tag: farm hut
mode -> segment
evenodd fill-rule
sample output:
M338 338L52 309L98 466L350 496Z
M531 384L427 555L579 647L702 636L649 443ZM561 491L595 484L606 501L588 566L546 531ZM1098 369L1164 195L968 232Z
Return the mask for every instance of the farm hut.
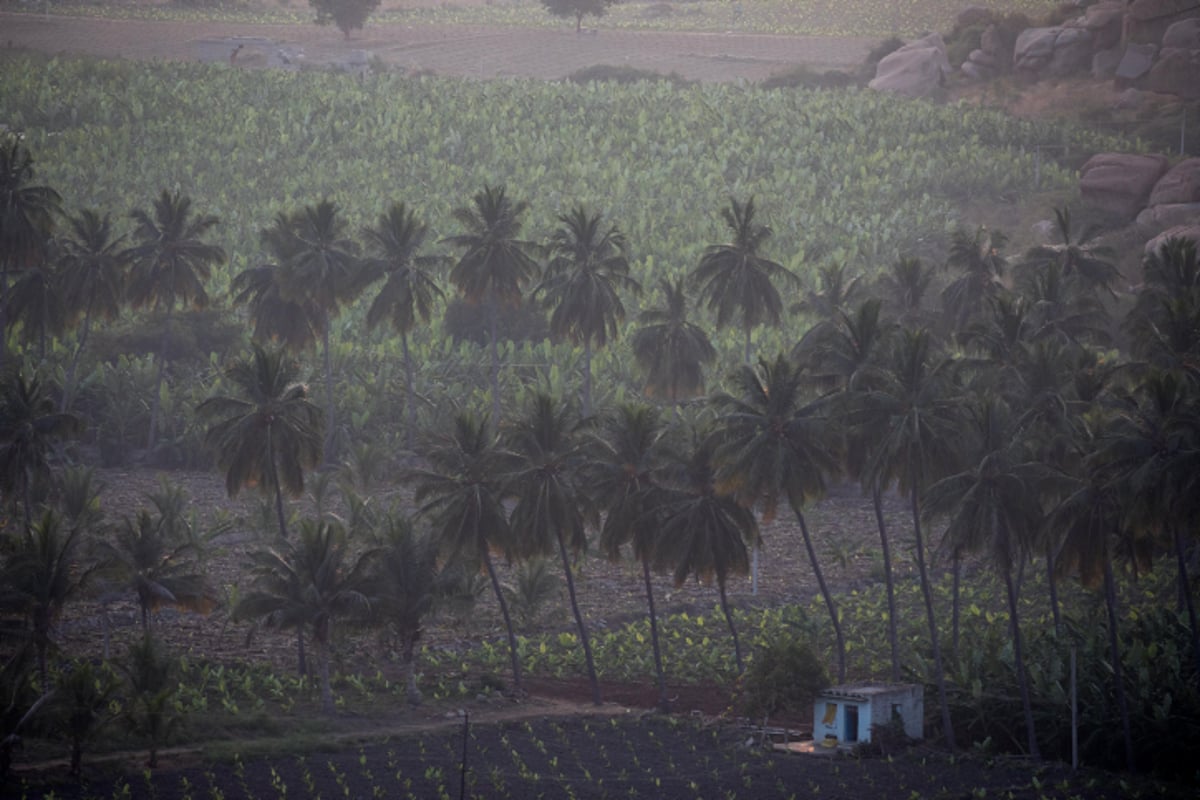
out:
M923 738L924 703L922 686L910 684L859 683L832 687L817 694L814 701L813 734L814 741L840 746L852 746L857 743L871 741L872 726L886 724L897 719L902 723L906 736L915 739Z

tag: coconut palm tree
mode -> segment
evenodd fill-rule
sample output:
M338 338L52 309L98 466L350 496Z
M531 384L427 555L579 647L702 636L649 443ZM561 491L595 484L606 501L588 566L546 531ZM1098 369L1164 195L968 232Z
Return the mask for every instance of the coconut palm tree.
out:
M471 305L483 304L487 315L491 366L492 417L498 421L501 417L497 320L498 306L516 306L520 303L524 287L539 271L533 256L534 243L519 238L523 216L529 207L527 202L510 198L504 185L494 186L486 185L472 197L472 205L455 208L451 214L465 232L443 240L463 251L448 277L463 299Z
M152 635L152 612L165 605L208 614L217 604L218 598L198 560L199 542L171 506L162 503L162 496L151 495L157 506L154 513L141 508L132 519L128 517L108 536L96 542L96 558L100 577L116 585L119 589L132 592L139 607L144 636Z
M540 393L534 396L525 415L515 421L505 434L513 459L511 469L506 476L506 493L516 500L509 519L518 553L521 557L542 556L557 551L565 575L570 603L579 633L595 704L601 704L600 690L586 624L579 609L571 560L578 558L587 548L586 528L599 524L598 514L590 497L582 470L585 456L578 417L572 407Z
M139 208L130 214L135 223L132 246L128 253L131 263L127 297L134 308L152 308L163 313L163 327L157 354L157 367L147 437L147 449L153 449L156 440L162 383L165 366L170 356L168 345L172 320L177 307L182 305L200 308L207 306L209 299L205 286L213 266L224 262L226 258L223 248L203 240L220 221L213 215L192 215L192 200L188 196L163 189L150 212Z
M8 290L6 300L8 307L4 315L10 322L19 325L24 342L37 344L39 361L45 360L48 337L60 337L67 327L68 315L56 266L53 260L42 260L21 270L12 286Z
M287 265L300 247L292 231L292 215L280 211L270 226L260 231L260 240L265 251L266 260L237 274L232 281L233 304L247 306L255 340L274 341L291 350L297 352L314 345L322 336L322 312L312 296L292 291L288 278Z
M1027 736L1028 753L1035 758L1040 758L1024 655L1019 615L1018 588L1014 572L1030 556L1043 522L1042 496L1056 479L1055 472L1040 462L1028 460L1022 446L1023 435L1004 402L993 395L979 401L973 408L973 428L966 469L938 480L927 489L924 500L924 513L929 517L944 516L948 518L944 546L955 554L984 552L1003 578L1009 613L1009 626Z
M437 541L425 531L418 533L408 518L398 514L389 514L381 522L375 534L366 592L370 602L370 612L372 620L387 628L396 638L407 688L406 696L409 703L414 706L420 703L421 696L416 679L416 661L417 649L423 630L423 619L430 611L439 592L440 575Z
M630 276L626 239L614 224L604 229L600 213L591 214L581 204L558 216L560 224L551 237L549 245L550 260L534 292L544 294L545 304L551 308L550 333L556 339L565 339L584 348L583 416L590 417L592 413L592 375L591 366L593 346L602 348L619 334L619 324L625 319L625 309L620 298L620 290L640 291L640 284Z
M658 285L664 296L664 305L643 311L639 317L640 327L634 332L631 343L635 358L646 377L644 391L647 396L671 403L679 403L704 392L703 366L716 360L716 352L703 329L688 320L688 301L682 281L671 282L663 278Z
M799 525L805 549L834 630L838 659L838 681L845 681L845 642L836 606L824 578L803 511L807 504L822 497L826 489L826 476L837 473L839 464L828 417L822 413L820 403L807 402L803 395L803 373L781 354L772 362L761 360L756 370L745 366L733 378L736 394L717 394L712 401L719 415L714 436L719 445L715 453L717 491L730 494L747 507L760 506L764 523L773 520L781 499L789 505Z
M760 253L772 233L771 227L757 223L755 219L756 207L752 196L744 204L732 197L728 207L721 210L721 215L732 237L730 242L708 246L688 279L699 290L699 300L716 314L717 326L725 326L738 317L744 334L744 360L748 366L751 362L751 333L754 328L764 324L777 326L781 323L784 307L776 282L782 282L792 287L799 281L791 271Z
M654 551L653 568L671 572L676 586L680 586L692 574L700 581L716 580L720 604L734 643L735 661L739 674L743 669L741 646L727 598L726 587L729 576L749 574L748 546L760 540L755 514L730 495L718 490L715 456L717 445L715 438L695 432L688 449L671 468L672 475L666 491L655 505L654 518L659 534Z
M950 716L937 623L927 569L920 497L928 485L952 469L957 459L956 447L963 424L961 404L951 379L952 362L936 359L929 333L924 330L906 331L901 335L869 388L862 393L853 413L853 423L870 446L864 456L863 471L871 485L886 487L896 483L900 491L908 496L914 531L916 558L929 630L944 733L948 746L955 748L954 730Z
M113 320L120 314L130 262L130 252L125 248L126 238L114 232L111 215L91 209L85 209L67 219L67 229L59 239L59 277L66 307L76 319L81 319L81 327L64 382L60 411L69 409L79 358L87 343L93 319Z
M918 257L904 256L891 263L879 280L878 296L885 299L892 314L902 325L911 326L922 324L925 311L924 302L934 278L934 269L923 263Z
M206 431L205 442L216 454L218 466L225 474L226 491L233 498L245 485L258 486L262 492L273 495L280 536L286 539L288 532L283 501L284 490L296 498L304 491L304 470L314 468L320 463L323 420L321 411L307 399L307 386L297 381L299 366L281 351L268 352L255 344L250 358L235 362L225 373L239 392L240 397L212 396L196 407L199 416L215 420Z
M16 273L45 261L56 217L61 207L61 198L58 192L50 186L32 183L36 176L32 154L16 135L7 134L0 138L0 367L4 361L9 324L5 311L9 304L9 273Z
M901 680L897 628L897 616L891 555L891 544L883 513L882 500L883 487L866 474L863 464L870 444L855 422L854 414L862 393L870 389L882 365L882 360L895 326L881 319L882 302L873 298L863 302L853 315L840 310L837 320L821 321L806 333L793 352L798 363L831 390L826 400L833 428L843 439L845 469L870 493L880 538L888 606L888 633L891 656L891 677L896 684Z
M942 291L942 302L951 330L961 330L984 306L986 299L995 295L1002 288L1007 269L1007 261L1002 252L1007 243L1007 237L1001 232L980 225L973 231L963 228L956 229L952 235L946 267L958 274Z
M252 554L253 587L237 602L232 615L235 620L253 619L261 621L269 628L309 631L316 650L324 712L333 713L334 705L330 679L330 651L335 620L365 615L369 611L370 603L366 592L367 556L351 560L351 551L343 528L336 522L306 520L301 526L298 538Z
M6 560L0 575L0 607L26 618L28 622L27 634L34 647L42 692L48 692L51 687L48 670L47 656L52 647L55 625L65 605L77 596L92 573L93 566L86 562L80 563L83 528L66 528L57 512L46 510L37 522L27 527L15 543L15 548Z
M1094 225L1078 229L1073 225L1069 208L1054 209L1058 240L1050 244L1040 245L1030 248L1016 268L1017 275L1033 273L1046 269L1053 265L1070 284L1080 293L1093 294L1100 288L1113 295L1112 287L1122 276L1112 260L1115 254L1112 248L1098 243L1096 239L1103 229Z
M504 621L508 639L515 691L522 690L517 644L507 603L493 564L492 552L508 555L513 549L513 537L503 499L501 477L509 467L510 457L490 430L486 420L464 413L456 416L451 434L431 441L419 451L428 463L427 467L408 473L407 478L416 485L415 496L420 516L428 520L446 561L462 560L477 570L480 564L488 575Z
M818 321L833 320L851 306L863 292L864 284L861 274L849 274L845 263L823 265L818 268L818 278L816 288L805 290L803 298L792 307L793 313L814 315Z
M1096 453L1098 441L1095 432L1082 423L1076 444L1079 450L1078 467L1068 490L1046 518L1047 528L1056 532L1060 540L1056 562L1059 570L1064 575L1075 574L1086 587L1102 587L1108 623L1107 627L1114 692L1121 721L1127 770L1133 771L1136 767L1128 699L1124 684L1119 632L1119 614L1113 567L1114 555L1122 549L1129 550L1132 539L1124 511L1122 489L1111 481Z
M429 324L435 303L444 297L433 271L443 263L443 257L419 254L429 229L416 215L401 202L392 204L380 217L376 226L364 231L371 254L366 263L369 280L384 278L385 283L374 299L367 313L367 326L373 330L381 322L388 321L401 338L406 384L406 446L411 451L415 445L416 415L414 366L409 348L409 336L418 322Z
M1178 370L1187 373L1192 381L1200 379L1200 334L1200 261L1195 243L1189 239L1174 237L1167 240L1143 260L1145 280L1123 325L1130 337L1132 354L1146 363L1162 369Z
M57 411L54 402L43 390L41 383L35 378L28 381L19 373L0 382L0 486L10 503L18 499L22 506L23 525L26 530L31 526L35 493L45 486L51 475L51 454L57 441L77 434L82 428L81 420L72 414Z
M669 709L651 574L651 568L658 537L653 511L662 491L662 471L671 448L667 429L658 410L652 406L624 404L603 415L597 429L590 432L590 443L586 465L587 479L605 515L599 539L600 550L613 562L620 560L624 546L630 545L634 558L641 564L648 607L651 641L659 690L659 709L665 712Z

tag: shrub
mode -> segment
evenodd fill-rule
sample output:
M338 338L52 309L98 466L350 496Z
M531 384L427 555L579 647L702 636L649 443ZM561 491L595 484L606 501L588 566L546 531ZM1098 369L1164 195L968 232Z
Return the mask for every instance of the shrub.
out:
M797 710L811 704L816 694L830 684L826 667L816 650L806 641L794 636L785 636L773 641L757 653L742 679L740 700L745 713L752 718Z

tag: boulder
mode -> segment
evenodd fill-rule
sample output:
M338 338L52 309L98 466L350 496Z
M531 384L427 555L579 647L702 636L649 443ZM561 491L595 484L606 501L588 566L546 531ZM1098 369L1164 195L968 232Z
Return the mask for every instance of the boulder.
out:
M1095 49L1107 49L1117 46L1120 42L1126 3L1115 0L1107 0L1088 7L1083 17L1071 24L1089 31L1092 35Z
M1200 203L1200 158L1188 158L1171 168L1155 185L1150 195L1148 203L1151 206Z
M987 8L979 6L968 6L958 13L954 25L958 28L964 28L987 23L992 17L992 11Z
M1149 240L1145 245L1144 252L1148 254L1155 252L1167 239L1175 237L1190 239L1200 248L1200 224L1173 226Z
M1094 156L1085 163L1081 170L1080 187L1081 197L1087 205L1125 221L1132 221L1145 206L1151 192L1157 182L1167 171L1169 163L1165 156L1112 153L1102 153Z
M1148 92L1134 88L1126 88L1117 96L1112 104L1112 108L1119 110L1137 110L1144 107L1154 95Z
M1125 34L1128 41L1147 43L1159 43L1169 28L1174 24L1182 20L1200 17L1200 0L1135 0L1129 5L1125 22L1126 29Z
M1114 77L1124 55L1123 51L1119 48L1111 48L1097 52L1092 56L1091 74L1094 79L1105 80Z
M1149 234L1154 234L1176 226L1200 224L1200 202L1156 205L1146 208L1137 216L1137 226Z
M872 89L892 92L912 97L927 97L941 86L945 75L951 72L944 43L940 35L933 33L905 45L882 59L878 64L875 78L867 85Z
M1132 43L1127 45L1123 56L1117 68L1116 77L1119 81L1128 82L1135 81L1147 74L1153 65L1159 48L1153 44L1138 44Z
M1165 33L1162 40L1162 48L1200 49L1200 17L1185 20L1172 24Z
M1028 28L1018 36L1014 50L1013 60L1014 68L1017 72L1036 77L1062 77L1090 67L1093 35L1083 28L1069 27Z
M996 77L996 72L993 68L968 60L961 65L961 71L966 78L978 82L985 82L991 80Z
M1158 59L1152 66L1141 83L1142 87L1151 91L1175 95L1191 99L1200 98L1200 49L1164 48L1160 53Z
M996 56L982 49L975 49L969 55L969 61L974 63L980 66L995 69L998 65Z
M995 60L995 64L998 69L1007 70L1011 67L1014 41L1010 36L1006 36L995 24L990 24L982 33L980 37L980 50Z

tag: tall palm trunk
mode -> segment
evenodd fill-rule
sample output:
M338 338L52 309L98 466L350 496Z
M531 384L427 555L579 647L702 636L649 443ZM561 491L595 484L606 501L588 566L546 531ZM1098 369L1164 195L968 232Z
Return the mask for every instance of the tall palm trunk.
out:
M520 667L516 640L508 607L488 550L485 546L480 549L482 557L501 611L506 630L509 645L514 691L521 692L522 687Z
M1118 703L1118 708L1121 719L1127 771L1136 771L1136 764L1128 703L1122 673L1118 628L1117 600L1110 556L1106 555L1104 559L1104 582L1105 602L1108 619L1108 634L1115 692Z
M416 657L415 648L417 637L414 633L406 632L403 637L402 650L402 668L405 676L406 692L406 699L409 704L415 707L421 703L421 694L417 686L416 675Z
M1177 560L1178 577L1180 592L1184 599L1184 604L1187 611L1191 633L1193 652L1197 670L1200 670L1200 629L1197 624L1197 614L1190 584L1185 547L1179 524L1172 524L1171 529L1173 543Z
M329 319L326 313L323 320L323 331L322 335L325 388L326 426L326 433L323 445L323 462L327 465L332 464L337 455L334 451L334 438L336 434L336 420L334 403L332 359L330 345Z
M592 411L592 353L590 337L585 337L583 347L584 351L583 392L582 414L585 419L591 417Z
M315 627L313 639L316 649L321 686L322 708L326 714L332 714L334 710L334 701L332 693L330 674L330 645L332 634L332 621L327 619L320 627Z
M598 706L602 703L601 693L587 630L578 605L573 577L573 573L561 533L556 535L560 555L567 583L569 598L572 610L580 635L582 645L584 650L586 666L592 689L594 704Z
M873 506L880 535L881 549L885 574L885 582L888 604L888 634L891 657L891 679L893 683L900 683L900 663L898 645L896 608L893 575L891 563L890 543L882 510L881 493L876 486L872 491Z
M717 579L719 591L720 604L728 625L733 641L735 653L735 661L737 670L740 675L744 671L740 642L732 615L727 600L724 575L718 574Z
M757 596L759 583L760 559L760 545L757 541L752 545L751 558L751 591L752 595ZM751 357L751 329L749 325L744 325L744 362L747 367L752 366Z
M1017 589L1013 579L1011 566L1004 568L1004 578L1010 618L1010 633L1013 641L1015 666L1017 673L1027 736L1029 756L1040 760L1040 751L1038 745L1026 670L1025 667L1019 619Z
M414 379L414 372L407 334L402 331L401 338L406 384L406 430L405 434L406 448L411 452L415 446L416 418Z
M308 668L306 652L304 641L304 635L303 626L297 627L297 646L298 668L298 673L300 677L307 677L309 673Z
M289 538L284 509L282 488L278 478L273 445L272 428L268 425L267 436L267 444L269 479L274 487L275 499L275 507L279 528L280 535L283 540Z
M651 637L659 694L658 709L663 713L669 712L669 704L659 638L656 614L649 563L647 559L642 560L644 582L648 605Z
M486 298L489 335L490 380L491 386L493 423L498 425L501 417L501 411L499 381L499 371L500 367L498 349L497 314L496 303L493 298L493 294L489 286Z
M1054 630L1056 639L1061 636L1061 621L1060 606L1057 589L1056 562L1053 548L1047 543L1045 552L1049 598L1054 626Z
M961 555L955 551L952 561L952 657L956 662L959 657L960 627L961 616L960 611L961 605L960 601L961 593Z
M75 377L81 354L86 344L89 335L92 310L92 305L90 301L86 307L79 339L64 379L59 409L60 413L65 413L70 406L71 397L74 387Z
M151 401L151 409L146 448L148 450L153 450L156 442L158 422L160 411L160 397L166 362L170 328L173 318L173 303L167 307L162 334L160 338L153 395Z
M919 572L920 582L930 635L931 645L934 660L935 680L938 688L940 709L947 746L952 750L957 749L952 720L950 715L943 662L925 557L922 527L920 521L920 505L915 482L910 491L910 500L916 547L916 558Z
M824 578L806 523L805 517L799 509L793 509L801 530L802 536L807 553L824 602L827 608L835 634L838 659L838 682L844 682L846 674L846 658L845 641L836 606Z

